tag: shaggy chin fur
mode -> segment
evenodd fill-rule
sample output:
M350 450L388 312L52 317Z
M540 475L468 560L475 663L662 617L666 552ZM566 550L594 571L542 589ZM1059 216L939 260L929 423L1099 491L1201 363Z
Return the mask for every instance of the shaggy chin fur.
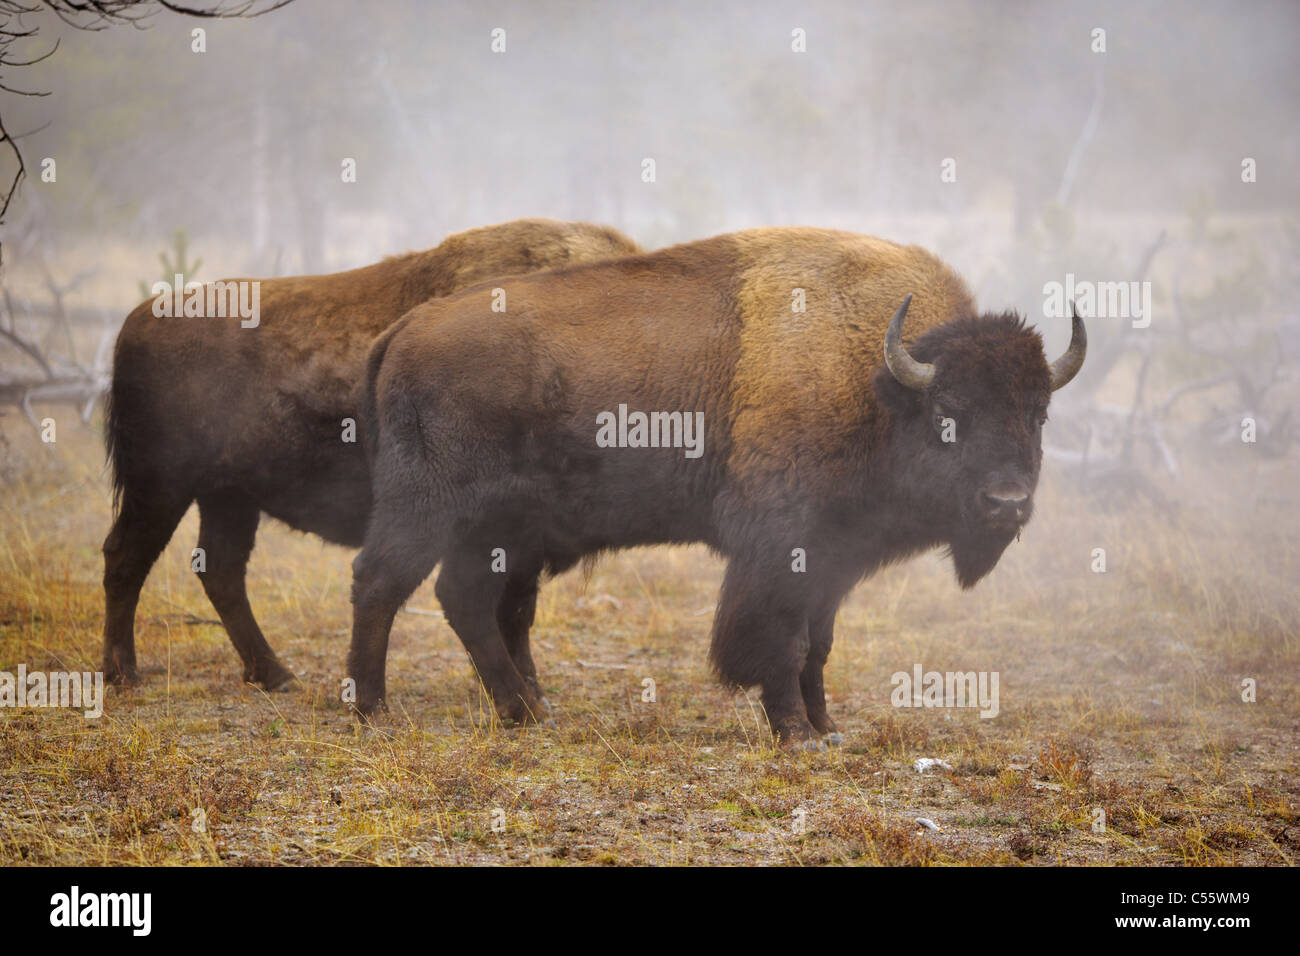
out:
M1005 550L1018 534L1018 528L1012 527L1006 529L992 528L985 530L964 530L954 535L948 550L951 557L958 582L963 590L969 590L994 568Z

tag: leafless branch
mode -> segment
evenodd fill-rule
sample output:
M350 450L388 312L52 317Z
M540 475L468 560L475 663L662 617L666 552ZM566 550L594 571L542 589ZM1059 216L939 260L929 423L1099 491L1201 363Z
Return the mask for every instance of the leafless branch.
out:
M164 0L42 0L38 3L15 0L0 0L0 92L23 96L47 96L49 91L19 90L5 81L5 70L30 66L52 57L59 47L57 39L50 49L30 58L20 58L13 53L15 45L38 38L40 26L24 24L23 18L49 13L73 28L89 32L98 32L115 25L130 25L142 30L149 18L163 11L184 16L207 19L246 19L258 17L286 6L294 0L211 0L205 3L185 4ZM12 152L17 168L12 178L0 194L0 222L2 224L26 172L21 149L0 120L0 144Z

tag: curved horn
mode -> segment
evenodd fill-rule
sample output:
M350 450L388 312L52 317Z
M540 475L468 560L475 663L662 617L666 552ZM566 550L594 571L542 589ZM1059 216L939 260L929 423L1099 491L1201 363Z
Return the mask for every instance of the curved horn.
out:
M1064 354L1051 364L1051 389L1054 391L1061 388L1073 379L1079 371L1084 361L1087 344L1087 337L1083 321L1077 315L1073 302L1071 302L1072 335L1071 342Z
M919 362L911 357L901 343L901 333L905 316L913 295L908 293L892 319L885 336L884 352L886 364L892 374L899 383L914 390L923 390L931 383L935 374L935 369L933 364Z

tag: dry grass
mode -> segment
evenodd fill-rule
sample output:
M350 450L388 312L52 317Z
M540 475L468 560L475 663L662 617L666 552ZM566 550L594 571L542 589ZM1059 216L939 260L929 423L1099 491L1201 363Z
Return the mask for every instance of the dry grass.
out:
M699 548L625 552L545 587L533 640L545 690L557 709L557 730L499 728L453 633L436 615L400 614L389 665L393 712L381 732L359 730L337 699L349 625L349 553L267 522L250 570L250 595L269 640L302 678L299 689L271 696L240 684L237 659L187 564L198 524L191 512L143 590L136 634L148 681L134 692L111 691L101 720L64 711L0 709L0 862L76 864L212 863L995 864L1293 864L1297 851L1298 666L1294 462L1216 463L1189 476L1178 521L1164 521L1133 505L1106 510L1065 492L1057 474L1045 474L1035 521L987 582L963 595L937 555L888 570L859 588L841 613L826 688L847 745L824 755L774 753L757 701L720 690L706 671L707 630L722 566ZM43 447L22 421L6 418L0 454L0 669L96 670L102 614L99 547L110 520L97 435L62 417L57 446ZM890 675L919 663L927 670L998 671L1001 714L983 721L972 710L891 708ZM917 757L943 758L953 769L916 773ZM428 583L410 601L411 608L437 609ZM1092 548L1106 548L1108 573L1090 572ZM1241 701L1242 678L1258 681L1258 702ZM656 681L657 703L641 701L645 677ZM1105 810L1105 830L1094 833L1095 808Z

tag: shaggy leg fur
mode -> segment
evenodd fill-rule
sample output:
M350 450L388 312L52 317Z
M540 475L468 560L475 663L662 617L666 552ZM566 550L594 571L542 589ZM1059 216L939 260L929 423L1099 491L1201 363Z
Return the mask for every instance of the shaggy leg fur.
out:
M790 570L764 569L755 562L733 558L727 569L715 618L711 654L714 668L723 681L737 687L759 685L770 725L783 747L790 748L817 741L819 735L809 718L799 680L809 651L806 583L793 580Z

